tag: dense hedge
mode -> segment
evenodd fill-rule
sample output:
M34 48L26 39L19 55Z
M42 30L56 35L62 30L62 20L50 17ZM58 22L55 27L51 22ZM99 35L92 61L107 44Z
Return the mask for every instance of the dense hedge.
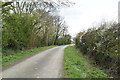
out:
M120 65L120 61L119 63L120 59L119 57L120 55L119 43L120 35L119 31L120 29L120 24L112 23L107 24L109 23L105 23L99 26L101 27L98 28L94 28L88 29L85 33L81 35L80 33L78 34L75 40L76 46L77 48L81 48L80 49L83 53L89 55L94 61L95 59L95 65L98 65L104 69L106 69L104 70L110 74L110 76L116 77L120 76L120 69L119 71Z

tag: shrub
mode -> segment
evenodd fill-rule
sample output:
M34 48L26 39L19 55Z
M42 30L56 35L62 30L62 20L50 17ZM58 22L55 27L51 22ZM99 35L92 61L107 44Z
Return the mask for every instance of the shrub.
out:
M105 23L99 26L101 27L98 28L92 28L87 30L87 32L83 33L85 34L81 36L77 36L76 39L75 44L76 42L76 47L80 49L83 53L88 55L93 59L95 60L95 64L98 65L106 70L110 75L110 76L117 77L120 75L120 71L119 69L120 63L118 59L120 58L118 58L120 54L119 47L119 42L120 34L118 33L120 29L120 24L114 23L109 24Z

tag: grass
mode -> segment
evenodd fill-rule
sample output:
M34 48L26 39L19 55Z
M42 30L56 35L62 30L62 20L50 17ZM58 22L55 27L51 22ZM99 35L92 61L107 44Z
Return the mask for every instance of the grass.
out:
M86 58L83 54L82 56L82 53L78 50L73 47L66 47L64 53L65 51L64 62L64 77L67 78L109 78L108 75L101 70L96 68L97 67L93 67L91 64L90 66L90 61L87 59Z
M35 54L38 52L51 48L56 46L47 46L45 47L41 47L27 50L21 51L17 51L17 53L9 55L4 55L3 53L2 58L2 66L5 67L15 63L16 62L22 59L26 58Z

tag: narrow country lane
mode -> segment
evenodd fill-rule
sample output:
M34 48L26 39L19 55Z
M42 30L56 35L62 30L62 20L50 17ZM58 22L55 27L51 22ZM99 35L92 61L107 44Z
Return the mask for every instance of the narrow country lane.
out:
M58 46L60 47L55 47L44 51L29 58L24 61L17 64L7 69L2 72L3 78L61 78L63 74L63 62L64 48L68 46Z

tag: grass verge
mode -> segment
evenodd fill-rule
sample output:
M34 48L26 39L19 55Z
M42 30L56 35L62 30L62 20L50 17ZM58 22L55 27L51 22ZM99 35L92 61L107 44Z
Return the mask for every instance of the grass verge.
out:
M97 67L92 67L94 66L90 65L90 61L87 59L86 58L83 54L82 56L82 53L78 50L73 47L66 47L64 53L65 51L64 58L64 77L67 78L109 78L106 73L105 74L102 70L95 68Z
M41 47L27 50L16 52L18 53L13 54L8 56L9 55L4 55L3 53L2 57L2 66L5 67L15 63L16 62L22 59L26 58L35 54L38 52L51 48L56 47L54 46L44 46L46 47Z

